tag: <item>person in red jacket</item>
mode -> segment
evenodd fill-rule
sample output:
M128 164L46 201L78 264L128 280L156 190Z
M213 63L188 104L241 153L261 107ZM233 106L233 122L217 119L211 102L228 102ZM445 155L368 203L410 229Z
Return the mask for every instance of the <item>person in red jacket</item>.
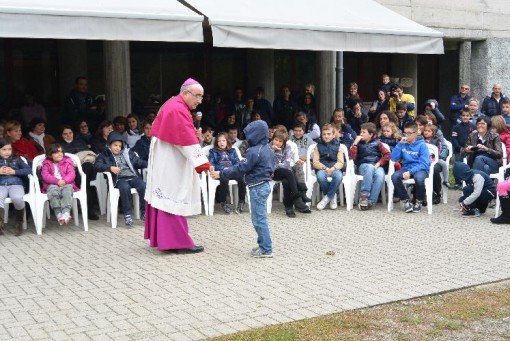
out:
M28 160L31 161L39 154L35 146L33 141L27 139L22 136L21 125L18 121L13 120L9 121L5 124L5 137L11 141L13 150L13 154L24 157Z

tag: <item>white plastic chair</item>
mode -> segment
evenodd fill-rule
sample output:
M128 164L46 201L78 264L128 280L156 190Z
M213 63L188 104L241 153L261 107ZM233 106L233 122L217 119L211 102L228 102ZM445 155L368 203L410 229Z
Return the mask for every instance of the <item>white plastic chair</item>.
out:
M92 187L96 187L96 190L97 194L100 213L102 215L106 214L107 194L108 190L107 185L108 187L107 182L105 178L102 173L97 173L96 177L94 180L90 181L90 186Z
M356 173L356 168L354 162L354 160L350 160L351 165L350 169L352 170L351 180L351 193L352 197L350 210L353 208L356 191L359 186L363 180L363 176ZM386 205L387 201L386 194L386 187L389 186L388 181L391 182L391 177L388 176L386 173L383 185L381 189L381 193L382 201L383 205ZM391 149L385 142L381 144L391 153Z
M453 147L451 142L445 139L444 140L448 149L449 153L445 161L447 166L448 172L449 175L450 164L450 161L453 155ZM447 188L441 192L443 192L443 203L446 204L447 204L448 194L448 188ZM441 177L442 183L446 181L447 182L449 182L449 179L444 179L441 171Z
M39 155L33 160L32 167L32 174L34 182L35 196L36 220L35 225L38 236L42 234L42 229L45 227L46 219L44 219L45 212L49 210L49 204L47 194L41 192L41 188L37 174L37 171L46 157L45 155ZM87 201L86 180L86 176L81 167L81 163L79 157L73 154L68 153L64 154L72 159L81 177L81 185L79 191L75 191L73 194L73 205L72 203L73 219L76 226L79 226L79 221L77 201L79 199L83 218L84 231L88 231L88 210Z
M28 188L29 192L24 194L23 199L26 203L28 203L31 211L35 226L36 222L36 213L37 215L35 204L36 199L35 195L34 180L31 174L28 176L29 182ZM4 223L7 224L8 222L9 210L9 206L12 202L11 198L6 198L4 202ZM23 229L27 229L26 208L25 210L23 225L22 224ZM28 165L26 158L22 157L20 158Z
M429 150L429 154L433 154L437 156L430 164L429 172L428 176L425 180L425 184L427 204L428 214L432 214L432 209L433 185L433 181L434 167L437 162L438 153L438 149L435 145L427 144ZM393 208L393 201L394 185L390 180L388 191L388 211L391 211ZM391 180L391 176L395 172L394 161L390 161L389 170L388 174ZM412 178L407 180L403 180L404 185L408 185L415 184L414 178Z
M108 194L106 215L107 217L107 222L111 222L113 228L117 228L118 216L118 205L120 197L120 190L114 186L113 179L111 172L102 172L106 175L108 186ZM131 188L132 199L133 205L133 215L135 219L140 219L140 199L137 191L135 188Z

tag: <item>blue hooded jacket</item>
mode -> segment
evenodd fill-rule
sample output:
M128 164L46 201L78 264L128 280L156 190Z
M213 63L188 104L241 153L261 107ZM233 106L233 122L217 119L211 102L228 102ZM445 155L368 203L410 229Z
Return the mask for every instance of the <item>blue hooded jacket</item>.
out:
M402 170L409 171L413 174L415 174L420 171L424 171L428 174L430 166L430 158L429 151L424 139L417 139L411 144L399 142L395 147L391 153L391 160L395 162L398 161L403 160L402 166Z
M250 146L245 153L245 158L238 164L221 172L221 177L224 179L228 179L233 175L245 175L245 181L248 187L267 181L270 181L275 168L274 157L274 151L269 147L267 139L268 133L268 126L266 122L262 120L258 120L248 124L243 131L246 138Z

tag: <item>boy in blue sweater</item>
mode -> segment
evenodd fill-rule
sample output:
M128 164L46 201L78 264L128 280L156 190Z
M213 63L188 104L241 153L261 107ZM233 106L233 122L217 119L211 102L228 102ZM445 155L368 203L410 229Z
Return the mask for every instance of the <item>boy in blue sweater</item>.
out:
M399 197L404 209L405 213L414 212L420 212L425 196L425 180L428 176L430 165L430 159L429 152L424 139L418 139L418 127L414 122L410 122L405 125L404 132L404 136L398 144L396 145L391 154L391 160L395 162L403 160L401 170L394 172L391 178L395 189L395 194ZM407 180L414 177L417 192L416 197L416 201L413 205L409 197L402 180Z
M227 179L237 176L245 176L245 181L249 189L250 204L251 210L251 219L258 236L257 240L258 246L251 250L251 256L257 258L272 258L272 244L269 227L266 214L267 210L267 199L271 191L270 180L275 169L274 156L273 150L269 147L267 138L269 129L266 122L262 120L260 120L249 123L243 131L250 147L246 151L245 158L242 162L232 167L224 169L222 172L216 171L211 172L211 176L215 179Z

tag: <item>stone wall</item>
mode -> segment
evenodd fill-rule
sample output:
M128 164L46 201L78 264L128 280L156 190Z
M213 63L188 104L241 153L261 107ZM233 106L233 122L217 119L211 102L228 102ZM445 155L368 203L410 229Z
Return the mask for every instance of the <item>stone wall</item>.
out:
M410 19L428 27L436 29L444 33L446 38L450 39L481 40L489 38L510 38L510 22L507 17L510 13L510 5L508 1L504 0L465 0L461 1L435 0L376 0L377 2L394 11Z

